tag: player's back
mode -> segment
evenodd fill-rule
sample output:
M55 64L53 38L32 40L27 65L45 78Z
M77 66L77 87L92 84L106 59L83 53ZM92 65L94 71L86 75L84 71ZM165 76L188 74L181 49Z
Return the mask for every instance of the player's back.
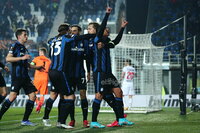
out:
M50 69L54 69L60 71L64 71L64 70L66 66L66 64L70 58L70 51L71 45L67 43L70 43L73 39L66 35L61 35L63 36L57 36L51 39L50 40L48 43L50 48L49 55L51 60L51 64Z
M131 66L126 66L123 68L123 72L125 72L124 81L125 82L133 82L133 77L134 79L135 73L136 73L135 68L134 68Z

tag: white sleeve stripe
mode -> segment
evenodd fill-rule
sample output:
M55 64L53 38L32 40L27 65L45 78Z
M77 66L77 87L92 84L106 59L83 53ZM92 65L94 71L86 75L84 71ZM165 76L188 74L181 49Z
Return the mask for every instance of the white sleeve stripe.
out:
M109 43L115 46L114 42L110 41L109 42Z

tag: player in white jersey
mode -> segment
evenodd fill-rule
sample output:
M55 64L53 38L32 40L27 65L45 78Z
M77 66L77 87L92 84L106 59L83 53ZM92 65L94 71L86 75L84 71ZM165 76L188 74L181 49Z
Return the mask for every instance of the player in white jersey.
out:
M129 109L132 105L132 98L135 94L135 90L133 80L135 76L136 72L134 67L131 66L131 60L127 59L125 62L125 66L123 67L122 74L122 86L123 96L124 100L123 98L124 104L124 110L128 110L128 107Z

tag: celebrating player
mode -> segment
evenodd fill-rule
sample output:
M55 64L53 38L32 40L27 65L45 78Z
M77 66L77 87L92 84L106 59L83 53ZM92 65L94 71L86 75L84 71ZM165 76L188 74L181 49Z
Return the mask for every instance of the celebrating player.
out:
M50 55L49 55L52 62L50 68L49 73L49 77L51 82L53 86L51 91L50 94L50 98L47 100L44 113L43 122L45 126L51 126L49 119L49 114L52 108L52 106L58 95L58 94L62 95L63 99L64 100L60 101L59 112L60 124L61 122L60 127L65 128L74 128L70 126L65 125L66 121L68 115L70 111L74 106L74 94L73 89L69 87L68 76L66 74L64 69L66 69L65 66L66 66L69 59L70 58L68 54L70 49L70 45L67 43L71 41L70 40L66 35L69 31L69 24L61 24L58 29L59 34L53 38L48 42L50 49Z
M84 45L84 40L83 40L75 42L71 46L71 53L70 57L74 59L69 63L71 66L69 71L70 77L69 79L71 83L71 87L76 91L76 88L80 91L81 105L83 117L83 126L85 127L89 127L89 122L87 121L88 111L88 103L86 95L87 86L86 85L86 79L84 65L84 59L86 59L87 55L87 48L85 44ZM76 25L72 25L71 28L71 32L72 36L77 35L75 36L80 36L81 30L82 30L80 26ZM74 108L73 108L70 113L71 120L69 124L69 125L74 127L75 126L75 122L74 113L75 112ZM88 62L87 59L86 62ZM87 74L90 75L90 73Z
M110 51L109 49L114 47L117 43L118 44L121 39L123 31L128 22L127 21L123 21L122 23L122 27L117 37L112 42L108 37L109 33L107 28L104 31L104 37L98 42L97 46L93 45L93 74L95 86L95 99L93 103L93 110L91 126L92 128L96 127L97 128L104 128L105 126L97 122L97 117L99 112L100 106L101 101L103 97L103 95L110 94L111 92L115 94L115 100L111 99L109 99L115 101L115 107L113 108L116 114L117 118L117 120L109 126L115 126L128 125L132 125L135 123L128 121L128 120L124 118L123 104L122 95L122 91L116 79L112 73L111 68Z

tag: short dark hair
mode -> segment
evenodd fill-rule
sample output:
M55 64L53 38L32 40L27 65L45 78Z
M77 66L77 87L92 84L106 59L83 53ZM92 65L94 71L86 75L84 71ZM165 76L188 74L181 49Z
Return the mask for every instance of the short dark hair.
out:
M94 29L96 29L96 31L97 33L100 27L99 23L95 22L92 22L87 25L93 25Z
M78 24L75 24L70 26L72 28L73 27L77 27L78 29L78 31L82 31L82 29Z
M27 30L22 28L18 28L15 33L16 38L18 39L18 36L22 34L22 32L26 32L27 34Z
M43 52L45 55L47 53L47 49L45 47L42 47L38 49Z
M131 64L131 60L130 59L126 59L126 61L130 66Z
M64 23L60 25L58 29L58 31L59 33L63 31L68 31L70 26L68 23Z

